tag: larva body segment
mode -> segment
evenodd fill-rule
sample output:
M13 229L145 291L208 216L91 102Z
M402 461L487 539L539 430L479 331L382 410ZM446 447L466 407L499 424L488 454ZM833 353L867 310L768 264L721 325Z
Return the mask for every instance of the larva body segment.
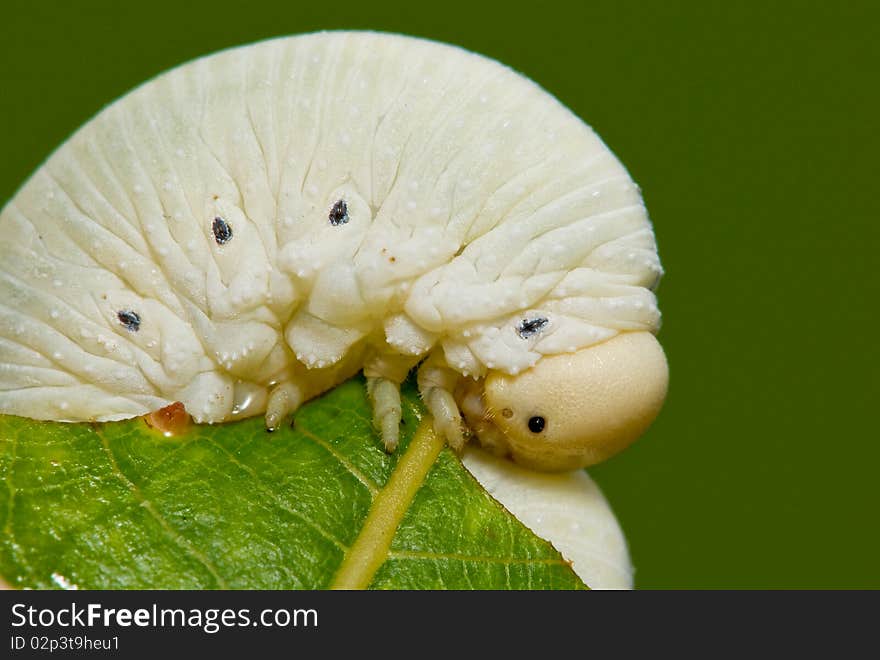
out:
M531 368L544 356L579 351L625 332L656 332L660 319L652 289L661 274L653 233L640 194L625 170L590 128L535 84L494 61L450 46L388 34L339 32L275 39L205 57L161 75L106 108L58 149L2 210L0 254L0 412L56 421L113 420L144 414L180 400L198 422L217 422L267 412L273 420L363 368L369 378L399 383L410 368L429 355L435 368L478 379L493 371L513 375ZM387 428L395 401L381 398Z

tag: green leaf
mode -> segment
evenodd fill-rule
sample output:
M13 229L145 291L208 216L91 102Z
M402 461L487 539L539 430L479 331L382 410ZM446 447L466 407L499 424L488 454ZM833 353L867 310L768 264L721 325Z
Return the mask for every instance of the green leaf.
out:
M560 555L493 501L420 419L425 412L411 382L403 387L404 425L399 450L386 455L372 428L363 380L357 377L297 411L294 427L268 434L260 418L216 426L194 426L185 436L166 439L139 419L105 424L60 424L0 415L0 574L13 587L50 588L242 588L265 589L314 588L585 588Z

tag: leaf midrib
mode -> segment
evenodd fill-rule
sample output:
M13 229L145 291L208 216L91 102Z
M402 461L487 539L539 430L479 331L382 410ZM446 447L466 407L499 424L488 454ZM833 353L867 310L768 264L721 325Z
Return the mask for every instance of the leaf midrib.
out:
M374 496L368 514L354 543L346 554L331 584L331 589L367 589L376 572L386 559L398 526L409 508L414 497L444 446L444 441L434 433L430 417L426 416L421 422L413 438L384 487Z

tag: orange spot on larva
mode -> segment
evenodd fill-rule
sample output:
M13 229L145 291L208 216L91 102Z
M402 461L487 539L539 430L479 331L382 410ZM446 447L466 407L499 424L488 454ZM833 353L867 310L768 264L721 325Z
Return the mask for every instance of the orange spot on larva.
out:
M172 437L181 435L186 432L190 425L191 419L189 415L186 411L183 403L176 402L161 409L144 416L145 422L152 428L157 430L167 437Z

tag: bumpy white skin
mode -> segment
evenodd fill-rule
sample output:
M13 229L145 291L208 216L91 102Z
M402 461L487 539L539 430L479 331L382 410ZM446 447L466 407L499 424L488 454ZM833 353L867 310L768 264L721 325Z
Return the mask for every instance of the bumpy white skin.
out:
M405 37L367 33L323 33L269 41L200 59L160 76L108 107L53 154L0 212L0 412L56 421L112 420L141 415L180 400L198 422L217 422L264 413L271 428L303 402L363 369L375 395L377 422L390 448L396 443L397 387L408 370L429 355L419 379L440 431L456 446L465 441L452 392L457 378L535 371L543 357L586 350L622 332L657 331L660 316L651 290L661 273L650 223L638 191L621 165L590 128L535 84L493 61L452 47ZM547 319L535 333L521 333L522 321ZM139 324L124 323L119 312L136 313Z

